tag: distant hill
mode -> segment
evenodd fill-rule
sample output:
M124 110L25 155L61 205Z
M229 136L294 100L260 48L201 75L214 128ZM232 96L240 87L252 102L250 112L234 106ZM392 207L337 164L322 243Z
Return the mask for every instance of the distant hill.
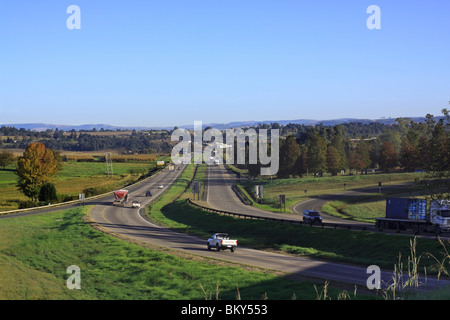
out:
M129 129L130 130L134 129L139 130L147 130L152 128L142 127L128 127L116 126L105 124L94 124L72 125L57 125L53 124L33 123L21 123L19 124L2 124L2 126L10 127L14 127L18 129L25 128L23 129L34 131L44 131L49 129L54 131L57 127L60 130L69 131L73 129L77 131L84 130L91 130L95 129L99 130L102 128L105 130L116 130L118 129L125 130Z
M342 119L322 120L305 119L289 120L276 120L254 121L244 121L224 123L217 123L203 124L203 127L211 127L221 129L256 126L262 124L268 124L277 123L283 126L291 123L294 124L301 124L311 126L321 124L325 126L332 126L345 123L359 123L366 124L376 122L384 124L393 124L396 122L395 118L368 119L346 118L340 118ZM107 124L93 124L71 125L59 125L39 123L20 123L18 124L0 124L9 127L14 127L18 129L25 128L23 129L34 131L44 131L48 129L54 130L57 128L60 130L69 131L73 129L77 131L84 130L101 130L102 128L105 130L115 130L119 129L124 130L152 130L164 129L171 130L175 127L145 127L123 126L115 126ZM427 119L424 117L407 117L416 122L423 122ZM179 128L193 129L193 124L189 125L180 125ZM442 117L435 117L436 121Z

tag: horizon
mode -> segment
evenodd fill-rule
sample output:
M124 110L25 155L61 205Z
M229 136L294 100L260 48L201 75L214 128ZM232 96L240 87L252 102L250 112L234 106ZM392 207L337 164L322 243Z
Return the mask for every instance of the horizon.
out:
M449 2L422 3L401 0L394 2L382 0L374 2L354 0L339 3L329 0L313 3L306 1L273 2L268 0L229 1L212 3L200 0L186 2L175 0L169 4L155 1L115 2L78 0L73 2L42 1L38 3L19 1L5 3L0 13L0 43L5 50L0 51L0 122L9 124L22 123L36 123L75 126L69 123L92 124L105 124L122 127L162 127L185 126L199 119L205 123L256 122L273 121L257 119L298 119L326 121L345 118L370 119L409 117L439 116L450 100L448 86L450 39L450 20L445 17L450 8ZM380 16L375 16L381 29L370 29L368 25L373 14L367 11L372 4L380 7ZM73 3L80 9L79 15L70 10Z
M329 122L335 122L336 124L366 122L385 122L394 121L398 118L409 119L413 121L419 119L426 119L425 115L423 116L415 117L405 116L393 118L394 117L383 117L376 119L350 118L328 119L294 119L272 120L252 120L232 121L224 123L213 122L211 123L204 123L202 127L211 126L222 126L234 124L236 127L241 126L246 123L249 123L251 127L256 124L262 124L277 123L283 126L291 123L296 125L300 122L311 122L304 125L313 125L313 126ZM0 123L0 126L11 126L20 129L20 126L35 126L35 128L29 128L26 130L41 131L54 127L60 130L65 130L65 127L73 128L76 127L91 126L95 129L100 130L100 129L111 130L119 129L123 130L130 129L138 129L142 130L151 129L168 129L176 127L183 128L187 128L194 127L194 123L190 124L177 124L170 126L128 126L114 125L106 123L91 123L69 124L63 124L35 122L28 123ZM443 115L432 115L435 119L439 119L443 117ZM36 127L41 124L44 127ZM84 128L79 130L90 130ZM325 124L326 126L332 124Z

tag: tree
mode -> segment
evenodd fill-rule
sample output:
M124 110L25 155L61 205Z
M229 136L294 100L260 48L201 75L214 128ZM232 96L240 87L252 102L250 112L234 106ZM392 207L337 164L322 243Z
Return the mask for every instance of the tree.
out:
M435 124L433 116L427 115L427 127L429 140L425 137L421 137L419 148L423 148L427 152L426 167L427 171L425 179L418 181L418 184L426 187L427 197L428 199L445 200L450 200L450 163L450 115L448 109L443 109L444 118Z
M283 177L287 177L295 173L294 165L296 161L300 155L300 148L296 140L293 136L289 136L281 146L279 155L280 159L280 164L278 176Z
M384 142L380 151L379 162L381 169L387 172L394 168L398 165L398 158L397 153L394 148L394 145L390 142Z
M365 163L360 153L359 153L355 151L351 151L348 162L350 170L350 174L352 174L351 171L353 169L357 170L355 171L360 171L362 172L365 167Z
M437 123L432 133L430 144L430 150L431 156L430 169L433 171L443 171L450 170L450 139L445 131L445 126L442 118Z
M260 173L262 165L261 164L259 160L259 158L256 164L247 164L247 167L248 173L250 177L258 177L258 176Z
M18 176L18 188L28 197L35 201L37 201L41 186L45 183L49 181L54 177L57 172L57 161L55 160L53 152L42 143L33 143L28 145L23 154L18 160L16 173Z
M334 127L334 135L331 144L338 151L340 164L339 165L339 170L347 169L348 165L348 164L346 152L345 135L345 130L343 126L342 125L338 125Z
M39 198L39 201L42 201L47 203L52 201L57 200L57 196L56 189L53 183L46 182L41 186L38 198Z
M307 173L307 148L303 147L302 146L300 156L298 157L294 165L294 169L295 173L299 175L301 177L303 177L303 174Z
M420 157L421 159L420 154L418 148L410 142L408 138L404 138L402 141L401 148L399 156L399 161L401 165L405 170L409 171L413 171L421 167Z
M325 142L318 132L315 132L312 137L311 137L307 155L307 163L308 169L312 172L321 176L326 169L326 155L327 147Z
M399 152L401 145L401 137L399 133L393 129L388 129L384 131L384 132L379 138L382 143L389 142L393 145L395 152Z
M371 167L372 163L371 158L371 152L373 148L373 146L368 142L363 140L361 141L360 141L357 147L356 152L359 154L361 159L363 163L363 168L362 166L361 171L365 170L366 174L368 169Z
M7 151L3 151L1 152L0 153L0 166L4 169L7 167L5 166L11 165L15 160L14 154L11 152Z
M340 158L338 150L333 146L329 145L331 146L328 146L326 155L327 161L328 171L333 175L331 176L336 176L340 168Z

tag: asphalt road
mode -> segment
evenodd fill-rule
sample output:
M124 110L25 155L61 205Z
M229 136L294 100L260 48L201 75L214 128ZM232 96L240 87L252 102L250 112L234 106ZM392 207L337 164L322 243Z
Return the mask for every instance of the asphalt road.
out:
M300 275L354 284L365 285L368 277L367 268L358 267L335 263L325 262L302 257L284 256L286 255L258 251L247 249L245 253L253 252L248 263L253 264L260 262L259 266L287 272L293 275ZM299 211L293 214L275 213L269 212L244 204L231 187L236 178L222 165L208 167L208 189L207 202L210 207L220 210L250 215L280 218L287 220L302 220L301 212L305 209L319 209L327 201L329 201L327 197L309 200L296 205ZM392 271L384 271L381 276L383 283L390 283L392 279ZM348 221L332 217L327 216L325 221L349 224ZM428 278L428 285L433 286L439 285L435 280ZM350 195L359 190L344 194ZM242 248L240 248L237 253L241 252ZM359 221L354 224L361 224ZM449 282L440 282L443 283L449 284Z
M338 199L340 197L352 195L351 191L342 194L326 196L310 199L303 201L291 206L292 213L279 213L271 212L247 205L238 197L231 187L236 180L235 175L231 173L223 166L210 166L208 176L208 197L207 199L209 206L220 210L262 217L278 218L286 220L303 221L303 210L316 210L321 213L324 223L342 224L368 228L373 227L373 224L336 218L322 213L320 209L324 204L332 199Z
M302 214L304 210L314 210L319 211L323 219L323 222L330 223L352 224L357 225L369 227L374 225L367 223L354 221L331 216L326 214L321 211L321 207L328 202L349 199L347 198L358 196L365 195L369 193L378 193L378 187L364 187L366 188L361 188L344 191L334 194L318 196L310 199L299 202L291 206L290 208L293 214ZM403 183L401 184L392 184L387 186L383 186L383 190L389 190L402 189L409 186L412 183Z
M244 204L234 191L232 190L232 186L236 179L234 174L230 174L226 168L222 165L208 166L208 189L207 202L210 207L220 210L236 213L247 214L247 215L263 217L280 218L297 221L302 221L302 215L296 215L270 212L251 206Z
M203 256L283 272L291 277L310 278L322 281L338 282L365 286L368 276L367 268L321 261L307 258L251 249L238 246L236 252L207 250L206 245L206 239L201 239L190 235L177 233L149 222L140 212L142 210L130 207L133 200L138 200L144 206L148 204L175 181L181 173L181 170L171 171L166 170L136 186L129 188L130 192L129 201L125 207L112 206L113 196L95 200L89 203L94 206L90 213L91 218L101 227L126 237L146 243L182 251L185 253ZM242 204L230 187L233 179L223 166L211 166L209 172L208 201L210 205L223 210L236 210L242 213L263 214L272 214ZM434 279L428 278L426 288L449 284L443 281L436 283ZM392 278L392 271L382 272L381 276L383 283L388 283ZM154 192L152 197L146 197L145 192L150 189ZM299 219L301 216L292 215L292 219ZM66 207L51 209L54 211L65 209ZM160 184L164 185L163 189L157 188ZM219 230L226 233L228 230Z
M182 251L186 253L228 261L283 272L294 278L310 278L350 284L365 285L368 277L367 268L321 261L307 258L269 252L242 247L238 246L237 250L233 253L227 250L218 252L214 250L209 251L206 247L206 240L190 235L177 233L149 222L139 213L139 209L132 208L128 205L124 207L116 207L111 205L112 201L96 205L90 212L91 218L101 226L121 235L146 243ZM222 167L215 167L210 173L208 201L212 205L220 204L222 209L239 209L239 200L230 188L230 181L226 175L226 170ZM150 199L145 198L145 192L149 187L161 184L166 188L176 179L180 172L165 172L156 177L148 184L142 184L131 193L129 203L138 199L144 206ZM382 272L382 280L387 283L392 279L392 272ZM155 197L164 190L156 189ZM246 206L245 209L250 210L256 209ZM428 279L429 284L433 281ZM255 214L260 212L254 211Z

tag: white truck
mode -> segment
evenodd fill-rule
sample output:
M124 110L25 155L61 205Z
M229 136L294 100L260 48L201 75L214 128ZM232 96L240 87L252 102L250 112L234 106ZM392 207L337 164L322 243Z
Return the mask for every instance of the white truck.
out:
M211 250L211 248L215 248L218 251L222 250L229 249L233 252L237 246L237 240L232 240L227 233L215 233L208 239L207 246L208 250Z

